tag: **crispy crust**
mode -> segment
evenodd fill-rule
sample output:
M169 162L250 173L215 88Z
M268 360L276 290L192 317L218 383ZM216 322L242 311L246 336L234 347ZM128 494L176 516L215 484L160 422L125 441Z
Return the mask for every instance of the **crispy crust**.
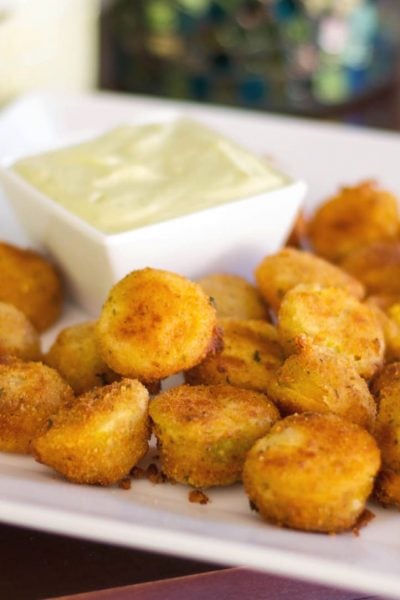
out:
M40 363L32 362L25 362L6 358L0 362L0 450L9 452L28 453L30 441L59 409L65 406L70 406L74 401L73 391L54 369Z
M368 244L377 241L394 240L398 237L399 229L399 220L397 200L391 193L380 189L374 181L366 181L352 187L344 187L331 199L322 204L315 213L308 226L308 235L315 252L329 260L338 261L351 252Z
M295 353L287 358L281 367L276 370L276 377L270 382L269 395L283 414L301 413L305 412L334 413L371 431L374 424L376 415L376 404L365 381L358 373L352 362L330 349L312 345L306 338L298 338L297 343L297 348Z
M183 385L163 393L151 401L150 414L159 446L162 469L169 479L199 487L206 487L220 485L228 485L240 480L242 467L246 453L257 439L266 433L279 416L278 410L263 394L226 385L200 386Z
M0 242L0 279L2 283L0 287L0 300L14 305L25 314L40 333L52 325L60 316L62 301L62 288L60 278L55 268L42 256L32 250L25 250L4 242Z
M275 370L283 362L283 353L278 338L276 328L271 324L258 320L220 319L220 323L223 333L224 346L222 351L213 355L209 355L203 362L185 373L185 380L192 384L229 384L248 389L264 392L268 392L270 379L274 377Z
M106 385L121 378L107 366L100 356L95 328L95 322L84 322L63 329L58 335L44 358L44 362L58 371L61 375L71 386L76 394L81 394L95 387Z
M305 251L297 250L293 248L285 248L276 254L265 257L255 270L255 276L257 284L263 297L273 310L277 311L286 293L299 284L316 284L324 286L333 286L344 289L358 299L363 298L365 293L363 285L346 272L325 260Z
M139 381L125 379L103 387L94 389L78 397L75 405L66 410L62 410L48 423L48 427L32 441L31 450L35 458L40 462L53 468L69 480L76 483L100 484L104 486L113 484L125 478L136 464L147 452L149 434L148 411L148 391Z
M374 478L380 466L380 454L373 437L360 427L331 414L322 415L309 413L290 416L275 424L267 435L257 441L247 456L244 467L243 478L245 489L251 501L266 520L279 525L299 529L331 533L350 529L356 522L372 489Z
M231 274L211 274L197 281L207 295L211 297L215 303L218 318L259 319L268 319L268 309L259 292L256 288L243 278L239 276Z
M285 295L279 313L279 322L278 329L281 342L287 353L291 355L296 349L296 340L302 335L309 337L312 344L327 347L352 360L359 374L366 379L370 378L382 367L385 347L383 331L373 310L340 288L305 285L298 285Z
M115 285L104 305L97 326L97 334L101 356L111 369L125 376L134 377L151 382L190 368L203 360L207 354L219 347L220 341L215 309L209 299L199 286L185 278L170 272L147 268L133 272Z

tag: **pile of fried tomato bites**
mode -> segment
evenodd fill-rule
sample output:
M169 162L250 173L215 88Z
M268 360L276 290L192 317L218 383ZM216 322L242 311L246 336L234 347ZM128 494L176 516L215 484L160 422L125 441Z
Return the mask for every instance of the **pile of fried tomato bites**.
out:
M47 353L42 353L39 333L54 322L61 309L61 287L57 273L44 257L0 243L0 274L3 284L0 295L0 450L30 454L72 482L129 487L125 482L141 470L137 463L148 454L150 435L155 435L162 479L195 487L203 504L208 498L199 490L242 482L251 506L268 522L295 529L331 533L356 529L366 516L365 504L371 493L381 504L400 506L400 244L397 199L368 180L340 191L309 216L300 215L286 248L261 260L254 270L255 285L232 273L212 273L195 282L174 273L151 268L133 271L112 288L96 321L75 324L60 331ZM175 384L166 378L183 373L184 384Z

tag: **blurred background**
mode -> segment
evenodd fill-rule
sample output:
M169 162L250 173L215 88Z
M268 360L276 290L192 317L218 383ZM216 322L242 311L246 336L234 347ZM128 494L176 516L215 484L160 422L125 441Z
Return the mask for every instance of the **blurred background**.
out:
M246 107L253 109L334 119L379 127L400 129L399 53L400 41L400 0L0 0L0 101L3 105L27 90L46 87L68 89L102 89Z

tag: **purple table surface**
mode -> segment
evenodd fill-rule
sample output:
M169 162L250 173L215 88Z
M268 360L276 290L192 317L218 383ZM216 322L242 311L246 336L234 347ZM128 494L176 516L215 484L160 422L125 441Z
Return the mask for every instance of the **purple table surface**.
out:
M383 598L350 592L274 576L242 568L232 568L189 576L109 589L69 596L58 597L57 600L127 600L132 598L139 600L244 600L383 600Z

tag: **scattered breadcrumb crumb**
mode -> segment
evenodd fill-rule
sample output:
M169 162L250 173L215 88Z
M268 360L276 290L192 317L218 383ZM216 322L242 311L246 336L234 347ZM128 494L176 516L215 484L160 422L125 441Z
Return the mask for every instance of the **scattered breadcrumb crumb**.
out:
M352 529L352 532L357 538L360 534L360 530L368 525L376 516L373 512L368 509L364 509L364 510L359 517Z
M146 471L146 478L154 484L156 484L163 483L166 479L165 475L161 472L155 463L150 463L147 468Z
M250 510L257 512L259 512L257 507L253 501L249 500L249 504Z
M146 475L144 469L140 467L136 466L134 466L131 471L130 473L133 479L142 479L146 478Z
M128 477L126 477L119 482L118 486L120 489L127 490L131 489L131 479Z
M191 490L188 495L189 502L194 503L202 504L202 505L206 504L210 501L209 497L202 491L200 490Z

